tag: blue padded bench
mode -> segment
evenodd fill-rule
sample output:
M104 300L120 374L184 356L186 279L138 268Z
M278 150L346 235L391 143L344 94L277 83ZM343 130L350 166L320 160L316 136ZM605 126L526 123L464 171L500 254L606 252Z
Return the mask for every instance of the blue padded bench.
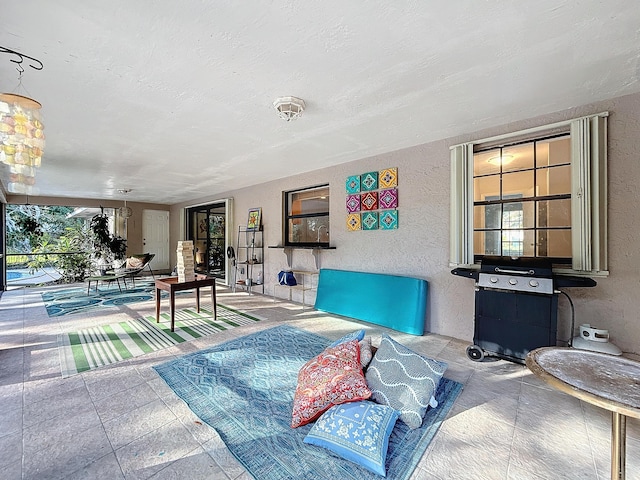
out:
M413 335L423 335L425 324L428 284L426 280L410 277L329 269L320 269L315 306L317 310L353 318L380 325Z

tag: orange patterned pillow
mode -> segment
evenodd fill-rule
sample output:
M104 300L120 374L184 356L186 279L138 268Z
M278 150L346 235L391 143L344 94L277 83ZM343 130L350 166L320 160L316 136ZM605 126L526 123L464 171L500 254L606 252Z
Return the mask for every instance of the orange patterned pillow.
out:
M357 340L352 340L326 349L320 354L309 361L301 368L298 374L298 381L293 404L292 429L316 420L324 412L334 405L367 399L371 396L371 392L367 386L360 362L360 348Z

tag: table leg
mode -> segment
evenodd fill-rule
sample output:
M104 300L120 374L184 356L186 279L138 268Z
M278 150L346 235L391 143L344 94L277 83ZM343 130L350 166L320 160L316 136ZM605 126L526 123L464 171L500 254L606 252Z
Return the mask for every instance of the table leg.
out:
M155 289L156 311L156 322L159 323L160 311L160 302L161 290L158 288Z
M199 293L200 287L196 287L196 303L197 311L199 314L200 310L200 300Z
M612 412L612 429L611 452L611 480L625 480L626 476L625 466L626 462L626 416L617 412Z
M170 294L170 307L171 327L171 331L174 332L175 308L175 290L171 289Z

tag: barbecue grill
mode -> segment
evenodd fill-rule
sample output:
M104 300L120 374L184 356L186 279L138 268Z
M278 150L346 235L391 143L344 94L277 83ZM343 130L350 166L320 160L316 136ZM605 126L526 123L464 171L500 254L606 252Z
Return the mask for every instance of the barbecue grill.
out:
M582 277L554 276L550 260L539 258L519 258L486 256L482 260L480 270L457 268L450 273L476 280L475 307L474 344L467 347L467 356L474 361L482 361L487 354L522 364L530 350L540 347L556 345L557 325L558 288L569 286L595 286L596 282L591 279Z

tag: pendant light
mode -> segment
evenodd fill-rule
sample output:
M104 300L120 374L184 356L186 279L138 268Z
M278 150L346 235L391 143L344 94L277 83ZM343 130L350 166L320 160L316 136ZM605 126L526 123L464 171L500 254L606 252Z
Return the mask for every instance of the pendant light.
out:
M45 144L44 129L40 113L42 105L32 98L14 93L0 93L0 162L9 166L9 181L6 189L11 193L31 195L38 194L38 190L35 186L35 168L40 167ZM24 69L21 65L25 59L29 59L29 67L41 71L44 65L38 60L5 47L0 46L0 53L8 53L17 57L9 60L18 65L17 69L19 73L19 86L22 86L21 80Z

